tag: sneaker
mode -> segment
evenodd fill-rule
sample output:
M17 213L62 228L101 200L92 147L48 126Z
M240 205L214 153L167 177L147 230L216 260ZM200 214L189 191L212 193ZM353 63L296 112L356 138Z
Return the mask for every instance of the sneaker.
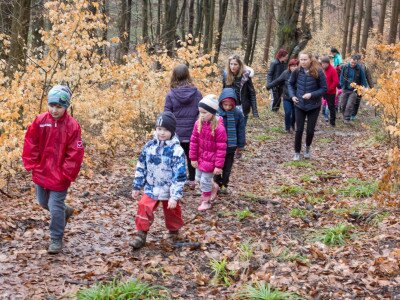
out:
M349 120L345 119L343 120L344 124L349 124L352 122Z
M145 245L147 236L147 232L143 231L138 231L136 235L132 241L128 244L135 250L142 248Z
M299 161L300 159L300 153L295 153L293 157L293 161Z
M225 195L229 194L228 193L227 187L226 187L223 185L222 185L219 191L219 194Z
M47 252L50 254L56 254L60 253L63 247L63 244L62 239L54 239L52 238L49 246Z
M350 119L350 121L355 121L356 120L356 116L351 116Z
M310 147L311 146L306 146L306 149L304 153L304 157L305 159L309 159L311 158Z
M196 182L194 181L188 181L188 185L190 189L191 190L195 190L196 186Z
M171 231L171 229L168 233L167 239L172 243L177 241L181 240L181 237L180 237L178 229L177 231Z
M74 213L74 209L71 207L67 205L66 204L65 213L65 223L67 223L70 218L73 214Z

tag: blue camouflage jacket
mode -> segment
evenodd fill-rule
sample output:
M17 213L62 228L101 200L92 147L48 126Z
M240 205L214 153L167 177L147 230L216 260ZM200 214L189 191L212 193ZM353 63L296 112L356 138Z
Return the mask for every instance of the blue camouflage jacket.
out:
M141 190L144 186L144 193L154 200L170 200L168 199L178 200L183 197L183 189L186 179L186 159L183 148L180 145L179 140L175 134L170 140L164 141L158 140L156 136L144 146L138 160L133 185L133 190Z

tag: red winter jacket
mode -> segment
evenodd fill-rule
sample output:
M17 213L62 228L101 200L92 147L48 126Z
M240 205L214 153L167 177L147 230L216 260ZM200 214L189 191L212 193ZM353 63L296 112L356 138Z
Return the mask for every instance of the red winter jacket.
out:
M214 171L215 167L222 169L224 165L226 153L227 142L227 137L225 128L223 124L223 119L218 116L218 125L212 136L211 122L204 122L200 133L198 133L198 120L195 124L190 141L190 146L189 157L191 161L198 161L198 170L209 173Z
M336 94L336 89L339 82L339 80L337 72L335 68L330 64L329 65L326 70L324 70L326 78L327 86L327 90L326 94Z
M33 182L44 188L55 191L62 191L67 189L76 178L78 174L83 160L84 150L82 143L80 126L77 121L66 112L60 119L56 120L52 117L50 113L46 112L37 116L33 123L28 128L25 138L22 157L25 169L32 172L32 178Z

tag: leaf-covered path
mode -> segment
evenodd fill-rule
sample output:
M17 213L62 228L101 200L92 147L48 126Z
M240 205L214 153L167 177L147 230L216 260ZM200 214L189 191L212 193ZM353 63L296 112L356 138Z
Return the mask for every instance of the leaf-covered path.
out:
M282 114L273 115L264 111L261 118L250 122L248 130L248 146L243 158L235 163L230 195L219 197L210 211L201 214L197 210L198 201L194 192L188 191L183 202L185 225L181 233L184 241L201 242L201 247L173 247L166 238L161 209L157 213L146 247L132 254L128 244L134 233L134 216L137 204L129 198L134 165L133 159L124 157L112 173L95 174L91 180L81 177L71 188L68 200L78 210L67 226L63 254L50 257L46 252L48 241L48 215L36 203L29 177L20 180L15 199L1 198L0 229L0 299L71 299L78 289L119 276L125 279L131 277L167 287L173 299L220 299L231 298L247 284L253 281L265 281L282 290L288 290L308 299L371 299L400 297L400 223L395 211L381 211L370 197L363 197L375 189L375 181L381 176L385 161L385 148L376 141L382 138L372 112L364 112L354 126L343 126L340 121L334 130L320 121L313 146L313 160L292 163L293 135L281 132ZM341 246L327 246L319 240L322 228L331 227L341 223L352 225L349 236ZM219 260L227 258L231 286L217 285L212 279L211 259Z

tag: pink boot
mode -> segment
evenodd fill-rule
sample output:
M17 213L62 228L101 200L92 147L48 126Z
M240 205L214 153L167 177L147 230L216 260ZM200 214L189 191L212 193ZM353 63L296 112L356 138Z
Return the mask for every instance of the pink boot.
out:
M200 200L201 202L199 207L198 208L199 211L203 211L211 208L211 205L209 201L210 201L210 196L201 196Z

